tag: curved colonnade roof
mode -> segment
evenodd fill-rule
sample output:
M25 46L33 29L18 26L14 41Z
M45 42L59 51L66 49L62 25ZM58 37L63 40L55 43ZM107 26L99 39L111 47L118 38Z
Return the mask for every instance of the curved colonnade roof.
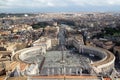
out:
M40 51L40 47L29 47L31 48L26 48L16 52L12 57L13 60L16 61L25 63L30 64L30 63L34 63L34 60L32 61L31 62L26 60L25 62L25 58L30 55L30 56L30 57L34 57L36 61L35 55L38 56L39 55L43 57L45 56L43 55L41 55L39 51ZM99 48L89 46L84 46L84 48L88 48L89 47L89 48L101 51L101 54L104 54L106 56L104 58L98 61L94 62L92 63L94 64L90 64L93 66L99 68L105 67L107 65L114 63L115 58L113 54L107 50ZM23 60L21 56L25 56L27 53L27 56L25 57L24 58ZM34 51L34 53L35 54L30 53ZM31 55L29 54L33 54Z
M40 53L40 52L39 52L41 48L40 47L30 47L30 48L26 48L18 51L19 51L15 52L15 54L12 55L12 58L14 61L22 62L22 63L27 63L27 64L35 63L33 61L28 61L24 59L27 58L27 56L31 57L31 58L34 57L35 55L37 56L36 54L41 55L42 56ZM33 54L33 53L35 53ZM33 52L34 51L34 52Z
M111 52L105 49L99 48L98 47L92 47L92 46L84 46L83 48L86 48L98 52L96 53L97 55L102 55L103 56L101 60L93 62L92 66L98 67L97 68L102 68L102 67L105 67L106 65L114 63L115 57ZM98 54L98 53L100 53ZM95 53L94 54L95 54ZM104 65L104 66L103 66Z

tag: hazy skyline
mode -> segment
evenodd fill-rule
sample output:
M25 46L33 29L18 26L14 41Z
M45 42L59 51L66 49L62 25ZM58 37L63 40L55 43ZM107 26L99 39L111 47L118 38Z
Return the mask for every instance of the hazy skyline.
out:
M106 11L115 12L113 11L118 12L120 11L120 0L0 0L0 13L6 12L7 13L14 13L18 12L16 13L33 12L82 12L80 11L85 12L108 12Z

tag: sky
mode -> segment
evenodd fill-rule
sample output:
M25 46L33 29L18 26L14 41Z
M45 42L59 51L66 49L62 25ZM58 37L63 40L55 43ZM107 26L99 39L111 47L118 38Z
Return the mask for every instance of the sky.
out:
M30 13L39 12L119 12L120 10L120 0L0 0L0 13L27 13L32 12Z

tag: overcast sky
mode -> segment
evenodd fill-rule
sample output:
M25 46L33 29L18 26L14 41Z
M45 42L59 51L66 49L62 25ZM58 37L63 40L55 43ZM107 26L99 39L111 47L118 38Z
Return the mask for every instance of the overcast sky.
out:
M120 0L0 0L0 13L3 12L15 12L13 13L19 12L17 13L22 12L20 13L25 12L82 12L80 11L85 12L91 12L89 11L96 12L104 12L108 11L113 12L113 11L118 12L120 11Z

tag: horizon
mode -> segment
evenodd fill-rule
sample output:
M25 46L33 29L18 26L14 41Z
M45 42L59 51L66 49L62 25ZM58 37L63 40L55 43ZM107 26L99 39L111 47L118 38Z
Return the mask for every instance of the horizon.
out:
M92 1L84 0L63 0L65 1L59 0L1 0L0 3L0 13L50 13L54 12L52 13L63 12L120 12L120 0L90 0Z

